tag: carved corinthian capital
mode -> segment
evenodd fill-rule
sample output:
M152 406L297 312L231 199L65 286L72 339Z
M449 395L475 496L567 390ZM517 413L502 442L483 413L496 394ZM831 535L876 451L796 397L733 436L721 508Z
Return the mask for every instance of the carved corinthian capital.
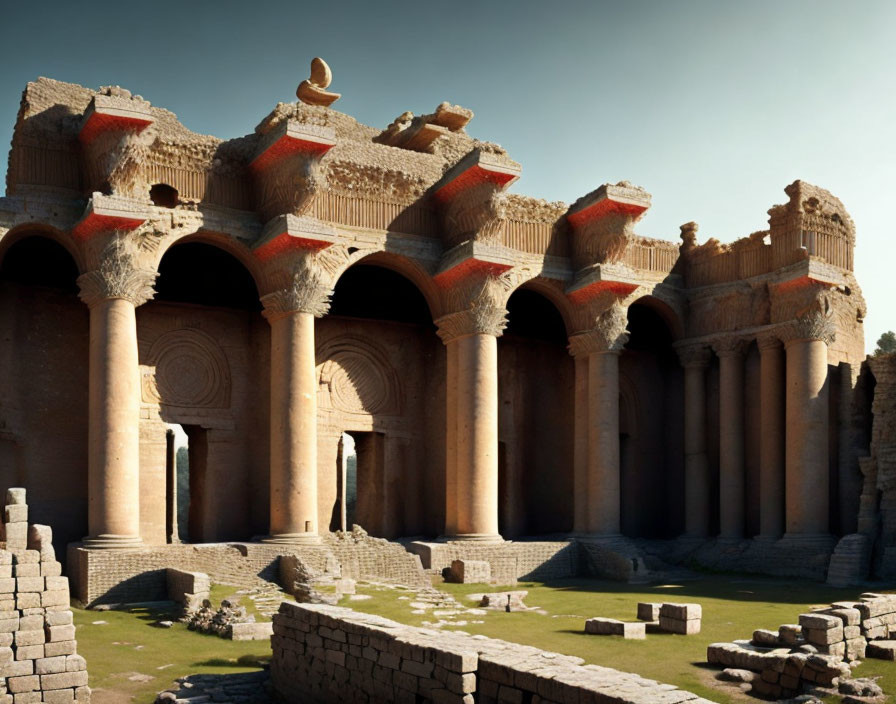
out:
M748 343L744 338L733 336L721 338L713 342L713 349L718 357L725 357L740 356L745 353Z
M573 356L586 355L594 353L620 352L624 347L629 337L627 326L628 321L625 306L615 303L597 317L595 325L592 329L572 335L569 339L569 351Z
M836 327L830 316L819 312L811 312L782 325L778 329L780 337L785 345L792 341L805 340L818 340L830 345L836 337Z
M264 315L270 320L296 312L309 313L316 317L323 317L329 310L332 289L322 272L306 257L302 257L284 286L262 296L261 301L264 307Z
M98 267L81 275L78 279L81 299L90 307L108 299L125 299L138 306L151 299L154 295L153 285L159 273L139 266L133 243L120 238L116 238L109 241L100 254Z
M448 314L435 321L437 328L437 333L444 343L463 337L476 334L485 334L497 337L501 335L506 325L506 308L489 305L478 305L470 309Z
M710 347L704 344L687 344L676 348L677 353L682 367L688 368L692 367L699 368L704 368L709 365L711 358L711 351Z
M445 343L456 338L474 334L487 334L500 337L506 325L506 301L512 286L510 277L506 275L496 276L489 274L473 274L453 283L445 296L447 310L452 311L435 321L438 327L438 334Z

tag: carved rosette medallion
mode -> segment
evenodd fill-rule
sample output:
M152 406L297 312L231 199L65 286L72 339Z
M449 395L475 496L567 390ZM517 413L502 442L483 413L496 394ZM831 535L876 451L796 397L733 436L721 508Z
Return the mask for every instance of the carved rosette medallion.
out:
M190 408L230 408L231 378L229 365L225 355L217 341L209 335L199 330L183 329L168 332L160 336L152 345L147 356L147 364L155 370L144 374L142 393L143 401Z

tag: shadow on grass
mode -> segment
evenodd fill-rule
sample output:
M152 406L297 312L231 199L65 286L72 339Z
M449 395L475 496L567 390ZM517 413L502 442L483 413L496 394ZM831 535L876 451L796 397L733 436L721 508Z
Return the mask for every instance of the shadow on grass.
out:
M191 663L193 667L233 667L237 666L244 667L254 667L263 668L269 666L271 658L270 656L247 655L236 658L211 658L204 661Z
M791 603L820 602L855 599L863 592L868 590L867 586L836 588L822 583L796 582L791 579L729 573L705 575L698 580L667 584L630 584L597 579L577 578L562 579L545 582L543 586L559 591L625 594L657 594L658 601L679 600L683 597L725 599L729 601ZM896 584L880 584L873 587L874 591L886 591L896 588ZM749 590L742 588L749 585Z

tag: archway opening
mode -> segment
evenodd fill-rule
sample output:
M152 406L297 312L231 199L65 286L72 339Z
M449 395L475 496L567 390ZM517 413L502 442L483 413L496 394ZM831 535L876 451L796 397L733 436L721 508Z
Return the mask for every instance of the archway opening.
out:
M142 377L141 460L141 523L145 541L180 541L195 543L246 539L269 530L269 488L270 328L262 316L257 286L250 272L234 255L210 243L193 241L173 245L160 260L155 298L137 309L138 342ZM165 431L172 425L180 426L178 445L172 450Z
M646 298L635 302L628 309L629 339L620 358L620 504L622 533L631 537L660 538L672 537L681 533L684 524L683 413L683 380L679 363L673 347L674 335L669 323L669 315L657 300Z
M164 254L159 266L159 274L155 286L156 290L155 301L181 303L256 311L261 309L260 299L254 279L244 265L231 254L215 246L200 242L189 242L175 245Z
M499 397L499 531L506 537L567 532L572 529L573 462L574 364L566 348L568 340L564 321L554 304L539 292L522 287L512 294L507 302L508 324L498 343Z
M0 264L0 280L22 286L34 286L74 294L78 293L77 279L79 275L78 267L70 254L64 247L48 237L33 235L19 240L10 246L4 255Z
M339 279L335 287L331 302L329 315L378 320L386 320L428 326L433 325L427 302L417 287L409 280L397 272L379 266L359 263L349 268Z
M444 507L445 351L435 331L427 301L415 284L398 271L364 260L348 268L336 283L328 315L316 321L318 379L321 391L318 396L321 443L319 453L321 482L319 486L320 513L328 518L331 529L349 528L355 523L377 537L438 534L445 519L438 509L424 511L425 507ZM351 517L351 456L348 451L353 442L356 455L354 522Z

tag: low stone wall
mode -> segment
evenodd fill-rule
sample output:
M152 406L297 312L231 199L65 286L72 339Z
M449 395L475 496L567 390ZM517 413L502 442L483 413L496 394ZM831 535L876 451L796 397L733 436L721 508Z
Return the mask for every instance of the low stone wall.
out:
M683 690L609 668L583 664L584 660L490 638L405 626L383 618L333 606L283 603L274 618L273 654L271 674L275 692L285 704L297 704L309 701L339 703L359 701L488 704L507 702L538 701L543 704L593 701L605 704L678 704L684 702L702 704L707 701Z
M407 549L420 556L423 568L440 572L449 568L455 560L485 561L489 563L492 582L500 584L512 584L519 580L534 581L545 581L575 576L580 573L580 555L576 544L568 541L527 541L478 544L474 542L427 542L419 541L408 544Z
M280 555L296 554L303 563L321 573L341 572L342 577L399 583L415 587L429 584L418 557L407 552L401 544L362 535L338 537L327 533L320 545L296 546L261 543L178 544L115 551L89 550L77 544L69 545L67 570L72 581L75 597L88 606L168 599L167 569L206 573L212 582L244 587L256 586L259 581L278 583Z

